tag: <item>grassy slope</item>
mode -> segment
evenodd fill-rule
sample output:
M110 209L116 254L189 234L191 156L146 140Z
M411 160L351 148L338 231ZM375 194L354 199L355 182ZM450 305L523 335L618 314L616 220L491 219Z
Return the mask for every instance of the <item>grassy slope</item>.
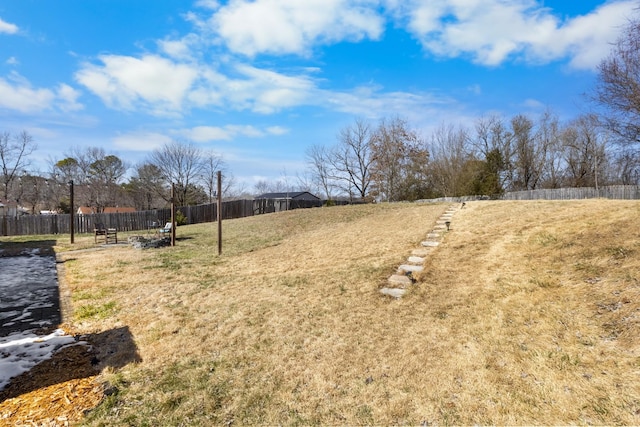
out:
M218 258L212 225L180 227L178 247L144 251L128 248L74 254L66 269L79 329L96 332L127 324L134 336L143 362L103 375L120 389L92 414L86 423L94 425L319 424L628 424L640 424L640 356L638 342L640 267L640 202L587 201L581 202L471 202L455 215L445 241L428 259L419 284L399 302L380 296L377 289L420 242L446 206L404 204L305 210L225 222L224 256Z

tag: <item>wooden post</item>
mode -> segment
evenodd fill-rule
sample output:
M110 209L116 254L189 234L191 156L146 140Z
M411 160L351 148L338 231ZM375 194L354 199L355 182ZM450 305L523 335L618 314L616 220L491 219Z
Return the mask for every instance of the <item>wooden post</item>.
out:
M218 178L217 187L218 196L217 203L218 230L218 255L221 255L222 251L222 190L222 178L221 171L218 171L217 174L217 180Z
M71 179L68 183L70 187L70 244L74 244L75 221L74 216L74 183Z
M175 246L176 229L175 212L175 184L172 183L171 190L171 246Z

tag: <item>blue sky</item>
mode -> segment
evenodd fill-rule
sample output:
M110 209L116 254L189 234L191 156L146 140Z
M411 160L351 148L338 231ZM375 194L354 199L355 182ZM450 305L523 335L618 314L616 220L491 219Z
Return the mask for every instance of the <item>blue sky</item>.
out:
M259 180L293 179L305 170L305 149L314 144L334 145L338 131L358 118L374 122L383 117L403 117L426 138L442 123L471 126L482 115L538 114L548 107L565 121L589 110L584 94L594 86L595 68L638 5L637 0L598 1L590 0L260 0L201 1L117 0L0 0L0 131L16 133L26 129L38 143L33 169L46 170L48 159L60 160L73 148L99 146L133 164L143 161L150 151L173 139L188 141L221 154L237 181L249 189Z

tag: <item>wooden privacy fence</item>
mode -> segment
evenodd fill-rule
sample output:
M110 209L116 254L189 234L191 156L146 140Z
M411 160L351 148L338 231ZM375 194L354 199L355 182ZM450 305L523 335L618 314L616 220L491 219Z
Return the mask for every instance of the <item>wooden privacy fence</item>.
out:
M506 193L500 198L504 200L566 200L599 198L614 199L633 200L640 199L640 186L632 185L616 185L600 187L597 189L593 187L573 188L545 189L522 191Z
M95 224L101 223L108 228L115 228L119 231L127 232L134 231L154 231L170 221L171 215L170 209L155 210L125 213L74 215L74 229L76 233L93 233ZM0 216L0 236L55 234L70 234L70 215L65 213L60 215L26 215L14 217ZM304 201L268 199L242 200L227 201L222 203L221 215L222 219L232 219L287 210L322 206L322 201ZM193 224L211 222L217 220L217 204L212 204L180 207L175 209L184 215L187 224Z
M106 227L125 232L136 231L153 231L160 228L170 221L170 208L129 213L74 215L75 233L92 233L96 223L103 223ZM572 188L550 189L510 192L501 196L501 200L564 200L598 198L619 199L640 199L640 186L615 185L596 188ZM15 217L0 216L0 236L55 234L66 234L70 232L70 214L61 215L27 215ZM302 201L278 199L256 199L227 201L222 203L222 219L230 219L303 208L319 207L323 205L322 201ZM188 206L177 208L185 217L187 224L214 222L217 218L217 204L207 204L206 205ZM489 198L485 196L466 196L424 200L420 202L459 202Z
M509 192L497 197L481 196L444 197L435 199L421 200L418 202L440 202L457 203L469 201L486 200L494 199L503 200L567 200L588 199L603 198L608 199L631 200L636 200L640 199L640 186L634 185L616 185L600 187L596 190L594 187L574 188L543 189Z

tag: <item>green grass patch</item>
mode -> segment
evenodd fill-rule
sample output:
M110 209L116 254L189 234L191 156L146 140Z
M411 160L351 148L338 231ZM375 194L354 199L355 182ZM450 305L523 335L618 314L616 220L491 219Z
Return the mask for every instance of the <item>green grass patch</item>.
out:
M79 306L75 311L75 315L76 319L80 320L95 319L105 319L113 315L116 311L117 304L113 300L104 304L88 304Z

